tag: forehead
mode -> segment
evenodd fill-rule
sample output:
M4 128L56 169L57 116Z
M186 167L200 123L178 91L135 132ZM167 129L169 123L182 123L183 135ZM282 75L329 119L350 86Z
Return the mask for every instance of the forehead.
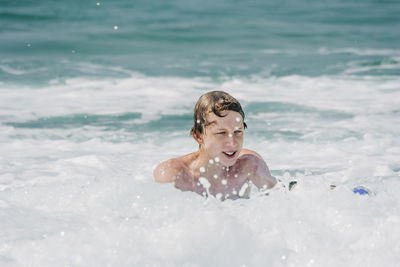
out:
M243 125L243 121L242 117L239 112L229 110L227 111L220 112L223 117L218 116L212 112L209 113L207 117L208 125L207 127L213 128L216 127L230 127L228 126L236 127L240 127Z

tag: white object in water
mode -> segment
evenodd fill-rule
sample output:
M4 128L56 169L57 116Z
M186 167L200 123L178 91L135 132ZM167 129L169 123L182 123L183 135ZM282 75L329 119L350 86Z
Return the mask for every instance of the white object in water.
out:
M244 183L246 184L243 184L239 192L239 196L242 197L243 197L246 192L247 188L249 187L248 183Z

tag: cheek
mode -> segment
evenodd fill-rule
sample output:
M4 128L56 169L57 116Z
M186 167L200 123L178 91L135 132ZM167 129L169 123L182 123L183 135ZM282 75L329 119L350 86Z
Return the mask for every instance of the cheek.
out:
M209 138L206 143L207 147L212 148L218 145L218 143L219 143L217 139L213 138Z
M205 139L204 146L207 150L212 151L219 150L220 145L221 147L222 142L216 138L208 138L206 141Z

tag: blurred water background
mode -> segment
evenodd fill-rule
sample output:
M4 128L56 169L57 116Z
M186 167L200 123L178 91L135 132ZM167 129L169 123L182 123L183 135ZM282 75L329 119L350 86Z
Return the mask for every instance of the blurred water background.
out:
M395 0L265 1L192 0L160 1L104 1L0 0L0 266L13 266L396 266L400 259L400 198L398 193L400 166L400 2ZM197 147L189 132L192 122L192 109L199 96L210 90L225 90L240 100L247 115L245 146L258 152L264 157L274 175L285 182L295 179L300 183L293 192L272 192L267 198L254 193L250 199L221 202L174 189L171 185L158 185L153 182L152 169L160 161L194 151ZM354 195L351 190L356 185L367 186L373 193L369 196ZM328 190L331 183L338 185L334 191Z

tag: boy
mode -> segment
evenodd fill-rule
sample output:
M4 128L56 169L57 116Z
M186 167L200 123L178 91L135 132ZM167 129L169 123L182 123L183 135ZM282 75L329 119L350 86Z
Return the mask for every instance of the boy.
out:
M225 91L212 91L201 96L197 102L194 111L194 125L191 130L191 134L199 145L198 151L177 158L173 158L159 164L154 171L155 180L160 183L174 183L175 187L183 191L192 191L205 196L212 195L222 200L229 198L233 199L249 196L250 182L262 190L273 188L277 182L270 173L266 164L260 155L248 149L242 148L245 128L247 127L244 121L245 115L239 102Z

